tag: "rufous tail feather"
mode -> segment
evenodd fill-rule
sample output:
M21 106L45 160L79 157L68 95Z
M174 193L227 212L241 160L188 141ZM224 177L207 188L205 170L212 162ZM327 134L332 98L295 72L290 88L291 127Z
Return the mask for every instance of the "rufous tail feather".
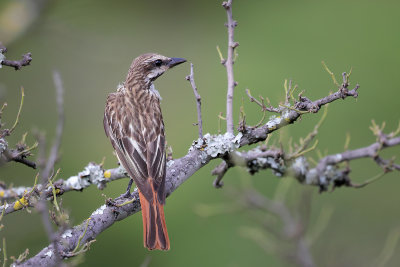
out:
M151 250L169 250L170 244L165 221L163 204L159 203L156 192L153 189L153 199L152 204L147 200L139 190L140 201L142 210L143 228L143 236L144 246Z

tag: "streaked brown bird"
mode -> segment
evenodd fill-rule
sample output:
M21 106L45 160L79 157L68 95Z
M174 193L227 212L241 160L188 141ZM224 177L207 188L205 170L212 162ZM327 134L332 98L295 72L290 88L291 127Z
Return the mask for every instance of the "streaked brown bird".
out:
M161 97L152 83L167 70L186 61L182 58L171 58L156 54L149 53L140 56L133 60L124 84L120 85L116 92L109 94L106 104L104 118L104 129L111 142L119 161L128 173L131 179L127 189L126 196L130 196L130 190L133 179L138 188L142 210L144 241L144 246L151 250L155 249L166 250L170 249L170 244L165 221L163 208L166 196L165 187L166 163L164 125L160 105Z

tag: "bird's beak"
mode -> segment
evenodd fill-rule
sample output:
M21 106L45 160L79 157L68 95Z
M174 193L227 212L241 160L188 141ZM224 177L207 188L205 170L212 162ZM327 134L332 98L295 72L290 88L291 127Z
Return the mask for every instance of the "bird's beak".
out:
M171 58L170 62L168 63L168 67L171 68L182 63L186 62L186 59L182 58Z

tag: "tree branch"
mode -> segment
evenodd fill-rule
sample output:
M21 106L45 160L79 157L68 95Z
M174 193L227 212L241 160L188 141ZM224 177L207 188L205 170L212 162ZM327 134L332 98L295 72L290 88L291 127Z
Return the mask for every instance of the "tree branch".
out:
M269 107L266 106L263 101L265 99L261 98L263 102L261 102L253 97L251 94L249 89L246 89L245 91L250 100L250 102L254 102L261 107L262 111L267 111L271 112L280 113L280 112L279 108L275 108L271 106ZM267 98L268 102L270 101Z
M370 157L381 167L384 169L384 173L395 170L400 171L400 165L396 164L391 161L383 159L377 155L383 149L400 145L400 137L387 138L385 134L385 142L379 141L368 146L331 155L325 157L320 160L315 168L311 168L306 158L302 156L298 157L293 160L286 157L283 151L275 149L266 150L261 146L248 151L231 153L229 157L213 170L212 174L218 176L219 182L230 167L238 166L246 167L248 172L252 174L264 169L271 169L274 175L279 177L289 175L294 176L300 183L310 185L318 186L321 191L326 191L332 184L332 188L344 186L359 188L369 183L369 181L361 185L353 184L349 178L350 168L341 169L338 164L342 162L348 162L357 159Z
M0 162L3 163L13 161L21 163L30 167L36 169L36 163L25 158L30 156L33 149L36 148L37 144L33 144L30 148L25 142L26 133L22 136L22 140L16 144L16 149L9 149L8 144L4 137L10 136L17 126L18 125L24 100L24 96L25 96L23 87L21 87L21 100L16 119L13 125L10 129L2 129L0 132ZM4 109L8 106L5 102L0 110L0 119L3 114ZM3 125L0 121L0 129Z
M31 152L32 148L36 147L36 145L30 148L25 145L27 144L18 144L16 148L14 149L10 149L9 150L7 141L3 138L0 138L0 161L8 162L12 161L24 164L25 165L34 169L36 169L36 163L25 158L31 155ZM0 198L1 200L1 195Z
M228 133L224 135L215 135L205 134L203 138L194 141L187 155L181 158L169 161L167 164L166 183L166 191L168 196L173 192L199 169L209 163L212 159L221 158L233 152L240 147L266 139L268 134L284 126L294 122L299 118L301 114L294 110L282 109L282 118L278 119L276 118L269 121L264 125L257 128L246 127L246 131L235 136ZM133 199L120 198L114 201L109 201L107 204L102 206L90 215L91 220L88 223L88 228L86 233L82 240L83 243L92 241L99 234L112 225L117 221L121 220L141 210L137 191L135 191ZM79 238L82 234L86 222L64 232L64 237L57 244L60 253L66 257L75 256L69 253L76 247ZM54 257L48 256L55 252L52 243L20 266L34 266L40 262L44 266L52 266L54 263ZM320 103L325 104L336 100L342 98L334 94L319 100L305 104L301 102L303 110L308 110ZM275 157L269 161L261 160L264 164L278 173L285 173L285 171L280 169L281 166L275 162ZM271 152L261 151L256 155L276 156L281 152ZM345 98L350 95L354 96L355 89L342 96ZM298 175L304 177L305 173L300 171ZM303 169L292 167L296 170L301 170ZM319 108L314 111L319 112Z
M203 138L202 120L201 105L201 97L198 93L196 85L194 79L193 65L191 62L191 70L190 75L186 76L186 80L188 80L191 84L196 100L197 107L198 123L197 122L199 134L199 138Z
M103 171L101 164L89 163L84 169L76 175L72 176L67 179L60 179L54 182L53 185L57 196L60 196L67 192L74 191L80 191L92 185L96 185L101 190L105 188L107 183L124 178L128 177L123 167L116 168ZM48 200L53 200L53 188L50 186L46 186L47 182L44 188L43 184L38 184L33 187L13 187L8 189L0 186L0 200L5 201L17 198L17 200L10 203L6 203L0 207L0 214L5 208L4 215L21 210L27 207L34 207L42 194Z
M22 54L22 59L18 61L16 60L7 60L4 55L7 51L7 48L0 43L0 69L3 65L4 66L14 67L15 70L19 70L24 66L28 66L32 60L31 54L30 52L23 55Z
M228 29L228 43L227 60L223 61L226 68L228 85L227 94L226 120L227 122L227 132L233 135L234 134L233 111L233 101L234 89L237 84L234 79L234 74L233 70L234 58L235 55L234 50L240 44L234 41L234 29L237 25L237 22L233 20L232 11L232 0L227 1L229 2L223 2L222 5L225 9L227 13L227 19L228 21L226 25Z
M246 126L243 132L243 138L241 138L240 145L241 146L253 144L264 140L267 138L268 134L296 121L302 114L307 113L315 113L319 111L322 106L335 101L339 99L344 99L350 96L357 98L358 94L359 84L353 90L347 90L348 84L343 84L338 91L320 99L312 101L306 97L299 95L299 100L294 102L294 108L286 107L281 106L279 109L281 116L275 118L269 121L265 124L263 126L257 127Z
M58 154L61 143L62 136L64 125L64 109L63 105L64 101L63 98L64 90L61 79L60 75L57 71L53 71L53 80L55 85L56 93L56 101L58 113L58 122L56 128L56 135L47 160L42 159L42 161L46 163L41 170L41 181L40 179L42 185L47 185L52 177L51 173L54 172L54 167L58 157ZM41 215L42 220L45 230L50 241L55 245L58 241L59 237L57 233L53 229L52 224L49 217L48 206L45 194L41 194L38 202L35 206ZM61 259L57 246L53 246L55 247L54 253L54 257L56 261L54 265L58 265ZM39 145L44 145L44 143L39 142ZM44 146L41 150L44 151Z
M327 156L320 160L316 168L319 174L323 174L329 165L335 165L342 162L349 161L356 159L369 157L375 160L379 165L383 167L388 166L389 162L382 159L378 156L378 152L386 148L396 146L400 144L400 136L395 138L391 138L383 141L379 141L370 145L370 146L357 149L347 151L333 155ZM393 163L393 167L398 170L400 170L399 165Z

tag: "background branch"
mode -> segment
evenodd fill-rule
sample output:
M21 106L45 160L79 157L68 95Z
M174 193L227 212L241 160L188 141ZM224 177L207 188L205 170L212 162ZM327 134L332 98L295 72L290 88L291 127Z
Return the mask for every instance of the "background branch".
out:
M57 71L53 71L53 79L56 91L56 101L58 113L58 121L56 129L56 135L47 160L41 159L40 160L47 163L41 166L41 184L47 186L52 176L51 172L54 172L54 167L57 160L64 126L64 117L63 96L64 90L61 79L60 75ZM37 209L41 215L42 221L49 240L55 244L58 242L59 237L57 233L53 229L52 224L49 217L48 206L45 194L41 194L40 199L36 206ZM55 265L58 265L61 259L57 246L54 246L55 249L54 252ZM42 147L42 151L44 151L44 145L43 140L39 142L39 146Z
M28 66L32 60L31 53L27 53L23 55L21 60L7 60L4 55L7 51L7 48L0 43L0 69L2 65L3 66L7 66L12 67L16 70L20 70L23 66Z

